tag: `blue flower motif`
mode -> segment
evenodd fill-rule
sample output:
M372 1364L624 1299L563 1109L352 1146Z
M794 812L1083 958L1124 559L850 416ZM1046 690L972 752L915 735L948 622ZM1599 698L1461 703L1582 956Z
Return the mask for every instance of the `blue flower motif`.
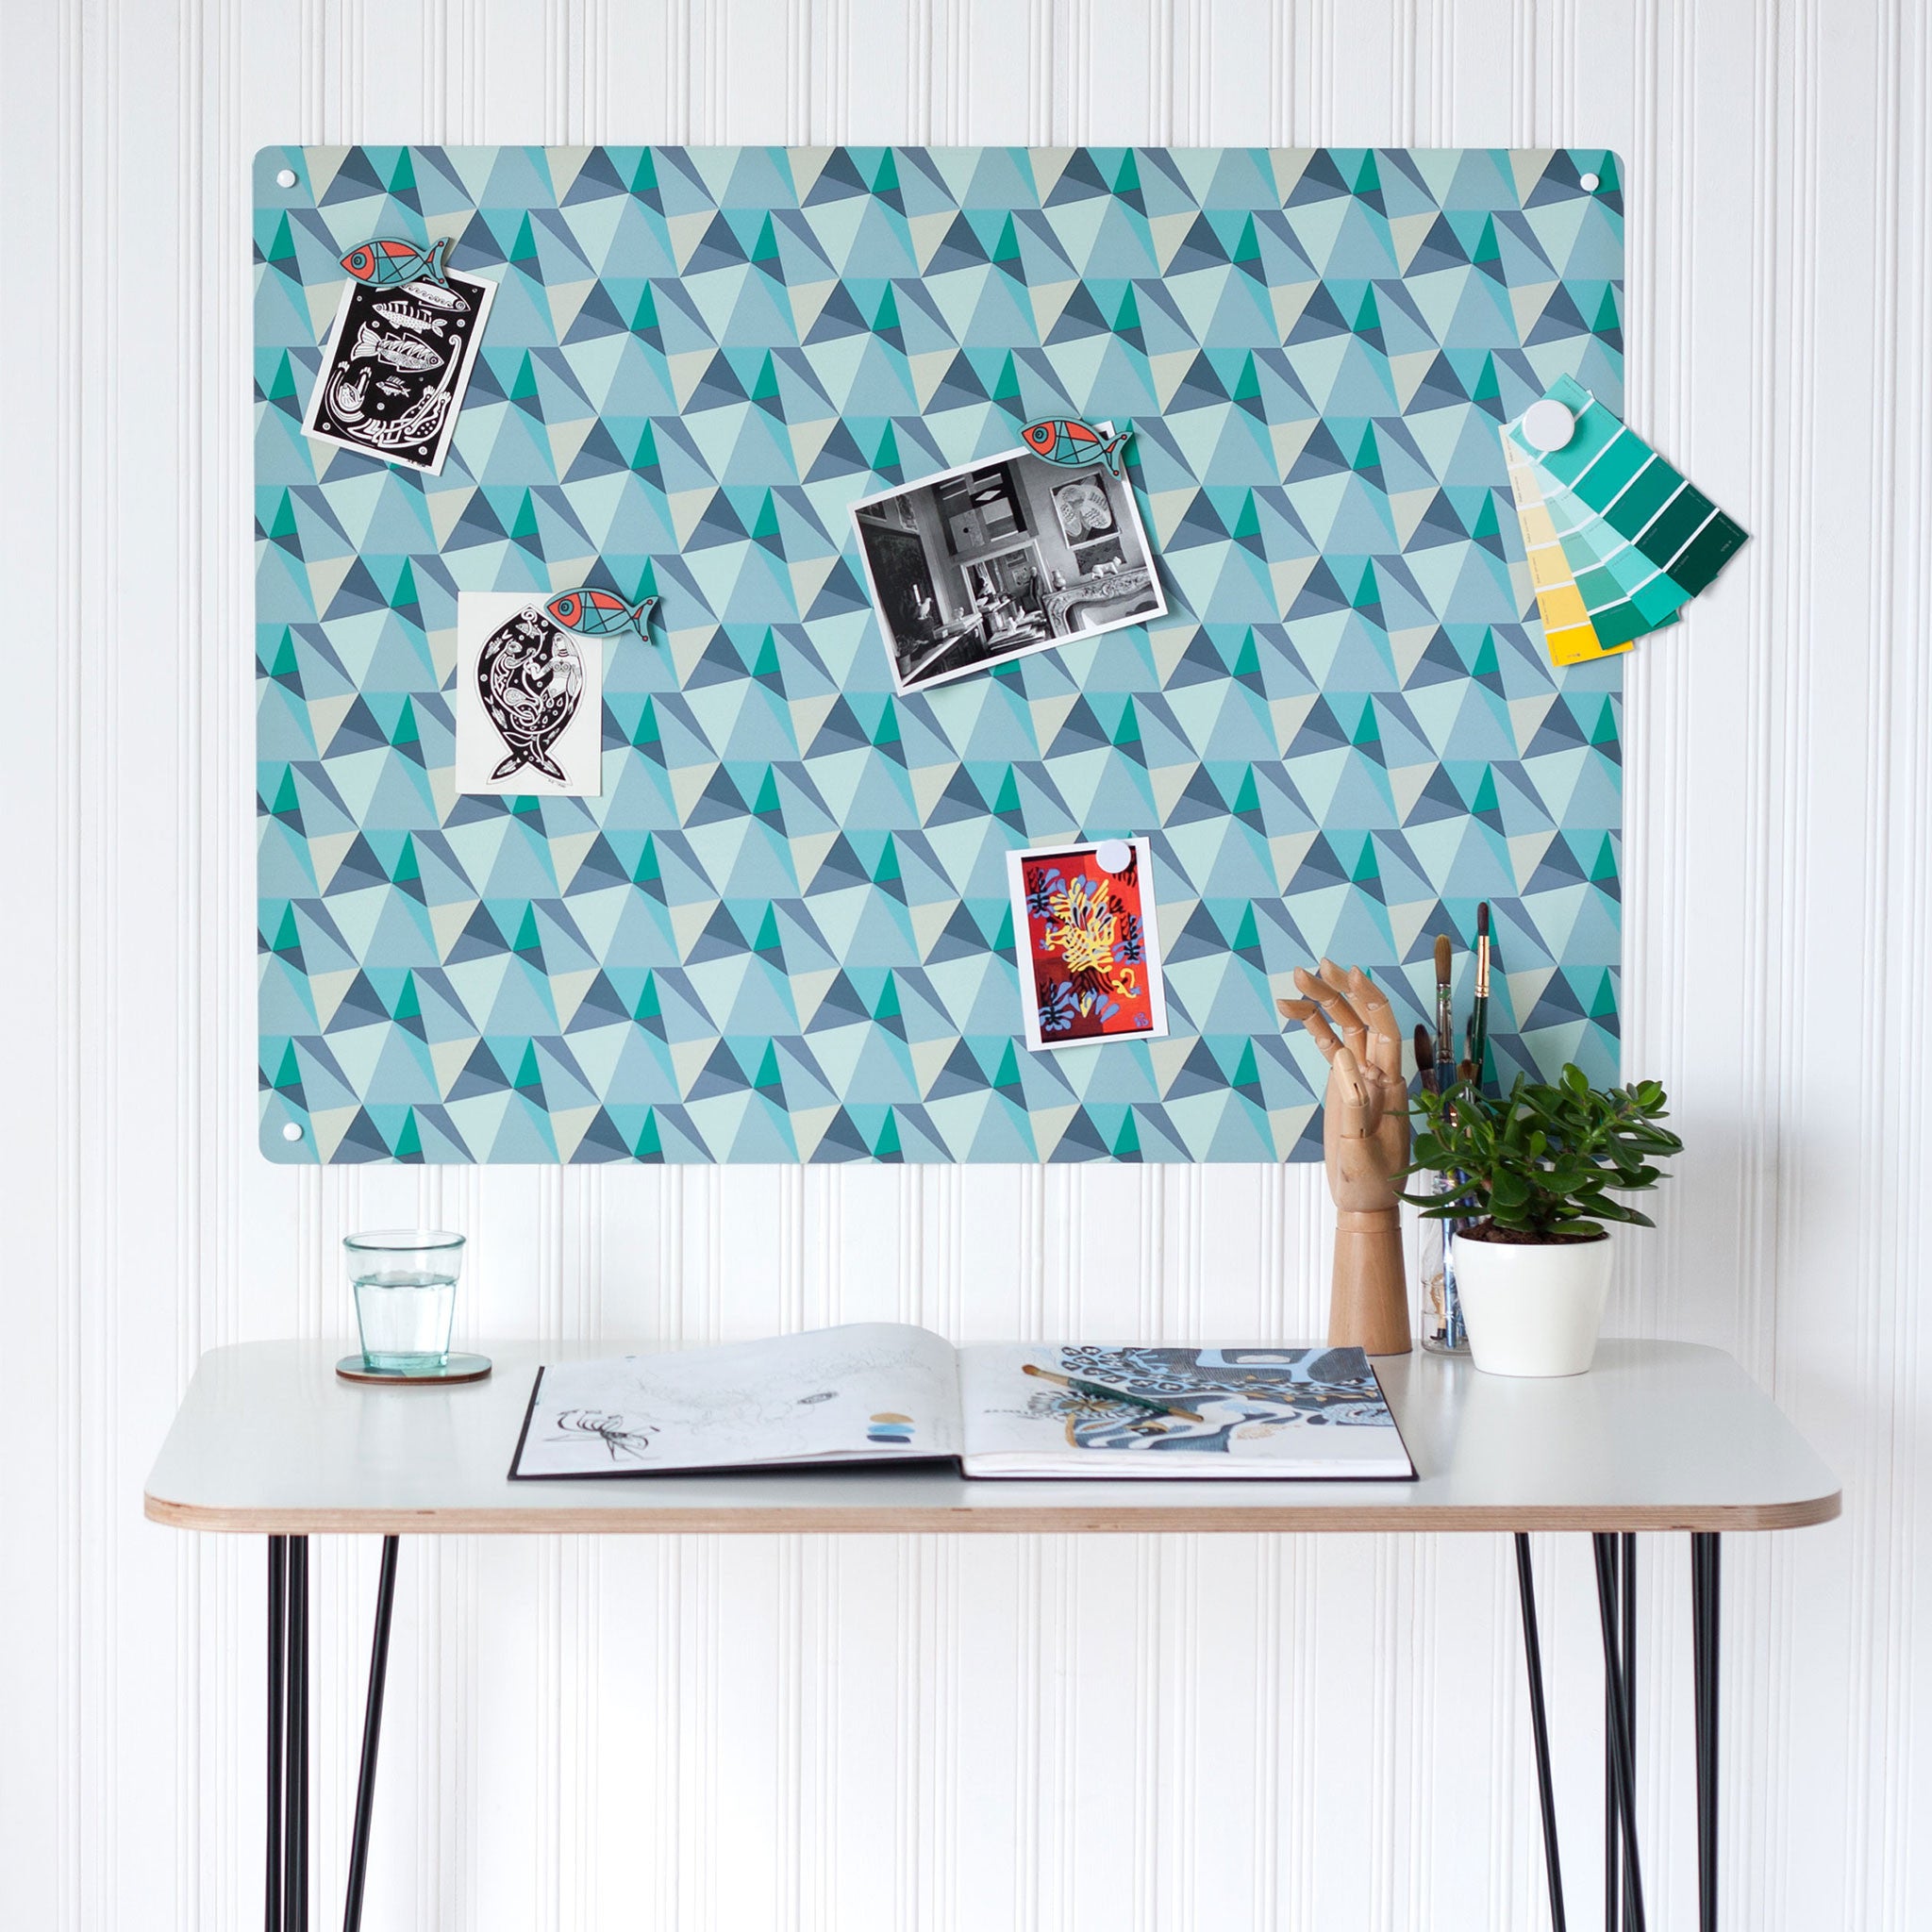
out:
M1066 1031L1072 1026L1075 1014L1075 996L1070 982L1055 980L1042 991L1039 1005L1039 1024L1042 1036Z

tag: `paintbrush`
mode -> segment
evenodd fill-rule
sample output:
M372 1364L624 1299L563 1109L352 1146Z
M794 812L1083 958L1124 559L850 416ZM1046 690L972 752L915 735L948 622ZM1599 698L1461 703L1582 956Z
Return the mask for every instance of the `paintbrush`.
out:
M1418 1024L1414 1029L1414 1052L1422 1088L1425 1091L1433 1093L1438 1091L1434 1074L1434 1048L1429 1029L1425 1024Z
M1471 1058L1474 1064L1474 1075L1479 1084L1483 1078L1487 1053L1489 1007L1491 985L1491 909L1488 902L1481 902L1476 909L1477 927Z
M1434 958L1436 978L1436 1033L1434 1060L1447 1078L1447 1072L1455 1058L1455 1031L1453 995L1453 944L1448 935L1439 933L1434 943Z
M1059 1374L1030 1363L1023 1364L1023 1374L1058 1384L1071 1392L1091 1398L1136 1407L1155 1412L1167 1413L1191 1422L1204 1423L1205 1417L1167 1398L1117 1389L1083 1378Z

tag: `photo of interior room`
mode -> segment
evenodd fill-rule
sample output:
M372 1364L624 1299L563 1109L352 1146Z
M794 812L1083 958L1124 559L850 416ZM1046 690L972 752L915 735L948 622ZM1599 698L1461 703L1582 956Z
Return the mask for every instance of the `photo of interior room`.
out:
M957 470L855 506L854 514L872 593L900 691L942 683L1009 658L1165 614L1165 604L1130 489L1101 464L1070 471L1017 451L1011 456Z

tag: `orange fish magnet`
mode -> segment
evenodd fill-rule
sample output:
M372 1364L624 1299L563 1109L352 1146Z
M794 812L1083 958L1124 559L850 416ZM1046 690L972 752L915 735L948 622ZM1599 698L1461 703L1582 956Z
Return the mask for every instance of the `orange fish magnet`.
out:
M374 239L358 245L341 258L341 265L356 279L373 288L398 287L418 279L444 287L446 260L453 239L446 237L424 248L404 240Z
M1123 451L1132 430L1108 434L1078 419L1047 419L1029 424L1022 429L1023 443L1030 454L1060 466L1072 468L1104 460L1115 477L1124 481Z
M609 591L586 586L554 595L544 607L546 613L559 627L581 636L609 636L629 628L647 641L647 618L658 598L648 595L633 607Z

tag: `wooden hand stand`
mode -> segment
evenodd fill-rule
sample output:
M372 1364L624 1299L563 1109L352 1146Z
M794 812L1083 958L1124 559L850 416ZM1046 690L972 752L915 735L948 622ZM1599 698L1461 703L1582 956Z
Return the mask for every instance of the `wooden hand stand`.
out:
M1297 968L1293 977L1303 998L1278 1000L1278 1011L1306 1026L1330 1068L1324 1105L1324 1162L1338 1213L1328 1340L1330 1346L1359 1346L1371 1355L1406 1353L1412 1346L1398 1199L1401 1175L1408 1161L1409 1127L1400 1031L1388 999L1358 967L1344 971L1324 958L1318 975Z

